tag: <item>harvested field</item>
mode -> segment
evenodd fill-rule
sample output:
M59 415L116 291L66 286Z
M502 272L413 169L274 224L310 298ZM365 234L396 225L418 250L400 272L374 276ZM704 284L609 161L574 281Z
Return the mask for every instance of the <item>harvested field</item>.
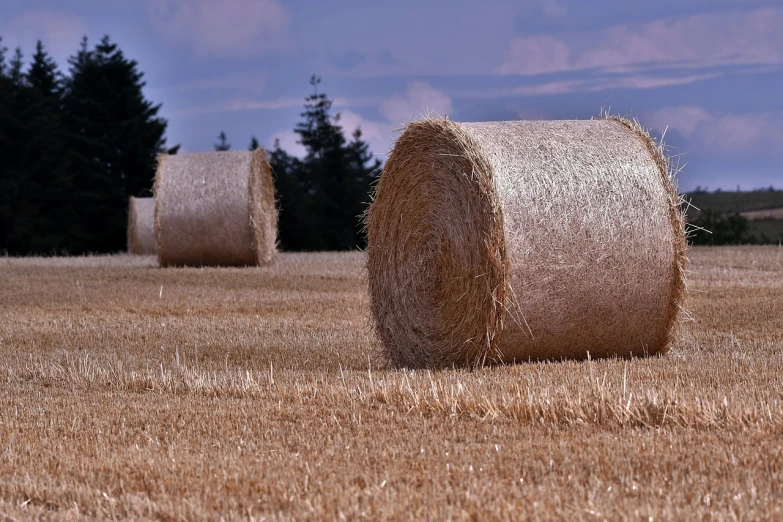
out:
M363 254L280 254L274 267L157 269L154 257L124 256L60 259L0 259L0 441L0 519L54 518L268 519L648 519L781 519L783 510L783 252L777 247L693 248L686 306L694 320L684 323L669 355L645 359L521 364L474 371L415 371L384 368L369 321L369 304L362 273Z
M761 210L743 212L739 213L750 221L769 220L783 220L783 207L780 208L773 208Z

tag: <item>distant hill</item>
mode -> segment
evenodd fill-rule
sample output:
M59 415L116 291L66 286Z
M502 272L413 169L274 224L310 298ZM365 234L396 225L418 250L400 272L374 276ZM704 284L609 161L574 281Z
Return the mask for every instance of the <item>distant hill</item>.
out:
M783 190L768 189L740 192L720 191L709 192L700 190L684 194L685 199L690 203L686 210L688 223L699 223L702 215L706 213L717 215L738 213L749 222L747 231L752 242L769 243L778 243L783 241Z
M760 190L739 192L717 191L712 192L696 191L684 194L692 206L702 210L710 209L714 212L724 213L729 212L741 212L763 210L777 208L783 208L783 190L773 190L766 189ZM695 209L689 209L688 214L694 213L699 214Z

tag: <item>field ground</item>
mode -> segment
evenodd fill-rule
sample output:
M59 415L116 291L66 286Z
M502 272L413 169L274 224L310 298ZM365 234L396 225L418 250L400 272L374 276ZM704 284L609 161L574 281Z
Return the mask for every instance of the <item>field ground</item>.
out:
M413 372L385 367L370 329L361 254L285 254L274 267L239 269L159 269L152 259L122 256L66 259L0 259L0 520L105 518L185 520L212 519L546 519L589 520L652 519L783 520L783 256L778 246L693 249L687 308L692 318L682 322L677 343L669 356L647 359L541 363L468 371Z
M743 212L741 214L750 221L782 220L783 220L783 207L782 207L768 209Z

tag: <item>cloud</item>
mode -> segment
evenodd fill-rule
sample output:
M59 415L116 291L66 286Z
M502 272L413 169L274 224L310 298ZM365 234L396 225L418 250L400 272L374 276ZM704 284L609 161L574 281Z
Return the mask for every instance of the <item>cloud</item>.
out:
M782 114L762 113L758 114L723 114L702 127L701 142L712 149L717 155L747 155L759 152L776 152L779 156L783 145L783 126L780 122Z
M284 97L264 100L240 99L230 99L208 105L200 105L173 111L170 117L186 117L190 116L239 112L289 109L303 107L304 98ZM376 106L384 100L376 96L360 96L352 98L344 98L338 97L333 99L334 108L349 107ZM188 84L160 89L161 91L172 90L192 90L217 88L221 80L210 80L198 81ZM233 80L228 78L225 86L234 85Z
M531 37L516 38L510 42L505 61L498 70L502 74L533 75L546 73L566 71L572 68L571 61L571 50L566 43L549 36L535 36Z
M455 97L461 99L482 99L551 96L579 92L596 92L617 89L649 89L684 85L715 78L721 76L721 73L712 73L678 76L674 75L660 76L639 75L619 76L604 76L570 80L550 81L501 89L475 90L463 90L454 92Z
M590 91L604 90L612 88L625 89L649 89L684 85L719 77L722 73L710 73L703 74L680 76L664 76L634 75L612 79L606 78L598 82L589 89Z
M677 131L685 137L689 146L697 150L708 151L711 155L734 158L759 154L773 153L783 157L783 114L778 112L764 112L741 114L726 112L710 112L698 106L669 106L652 112L645 121L652 127L661 131L667 127Z
M679 131L685 138L690 138L698 126L702 123L711 120L712 116L703 108L696 106L673 106L660 109L654 112L647 120L647 124L656 129L663 130L669 128Z
M197 91L222 90L251 90L258 91L264 88L265 80L265 75L240 73L240 74L225 75L216 77L204 78L180 83L166 87L163 87L157 90L164 91L188 92Z
M5 24L0 25L0 33L3 37L2 45L11 49L20 46L28 59L34 53L37 40L41 40L49 53L58 63L62 69L67 67L67 59L77 52L80 40L88 33L88 27L84 19L73 13L55 9L38 8L26 10Z
M535 5L535 9L545 16L551 18L560 18L564 16L568 13L568 9L563 4L557 0L533 0L533 4Z
M745 13L729 12L702 14L676 19L661 19L638 25L619 24L598 32L558 38L547 36L517 37L509 42L505 59L497 71L502 74L533 75L546 73L594 70L605 72L627 72L657 68L685 68L689 69L757 65L780 65L783 61L783 32L778 30L783 20L780 10L773 8L760 8Z
M451 113L453 109L451 99L444 93L421 81L414 81L409 84L404 94L396 94L379 105L379 112L389 121L395 123L408 122L424 114L433 113L442 116L446 116Z
M275 99L258 101L248 100L229 100L210 105L202 105L173 111L170 116L175 118L213 114L221 114L235 112L242 112L260 110L274 110L294 108L302 106L303 100L299 98L284 97Z
M299 143L299 135L292 130L281 130L272 134L269 139L269 148L274 144L276 140L278 141L281 149L285 150L288 154L301 159L306 156L306 150L304 146Z
M277 0L223 0L219 2L210 0L147 0L147 11L153 25L165 40L175 44L189 46L201 57L244 57L256 55L264 52L282 50L289 46L287 32L290 26L290 16L286 8Z
M334 66L339 70L345 72L353 71L360 67L375 67L380 69L392 67L399 64L397 60L390 51L385 49L373 51L361 51L354 49L346 49L332 59Z
M401 125L386 121L378 121L366 118L359 114L352 111L341 111L340 125L342 126L344 134L348 140L352 140L352 133L359 127L362 133L362 139L368 144L370 152L375 156L384 157L388 154L399 129Z
M378 106L378 111L383 120L374 120L366 118L352 111L342 111L341 116L341 123L348 139L357 126L361 128L363 137L367 142L373 154L380 157L385 157L390 150L398 132L404 123L414 120L423 115L430 114L445 116L449 115L453 110L451 98L445 93L422 81L413 81L408 84L406 90L402 93L397 93L382 101Z

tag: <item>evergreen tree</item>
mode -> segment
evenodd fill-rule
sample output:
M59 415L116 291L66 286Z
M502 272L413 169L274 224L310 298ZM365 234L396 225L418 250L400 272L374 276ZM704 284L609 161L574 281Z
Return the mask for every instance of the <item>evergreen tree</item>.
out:
M0 125L2 137L0 147L0 248L12 254L35 253L50 253L65 247L65 228L69 217L67 195L68 187L66 166L62 162L63 145L59 111L61 93L59 71L39 40L27 73L23 71L23 56L21 50L17 49L7 77L3 74L2 103L0 110Z
M38 146L32 143L32 148L37 150L39 158L35 164L34 171L42 182L41 189L38 194L38 200L46 211L41 213L43 224L48 232L35 235L37 244L30 244L30 250L42 252L67 250L71 227L76 225L76 214L71 199L73 175L71 166L66 158L66 142L67 138L62 113L63 78L57 67L56 63L45 50L43 44L39 40L27 76L28 85L33 89L34 102L31 109L38 116L30 121L34 128L31 133L37 138Z
M70 245L71 252L108 252L122 250L125 245L126 216L128 196L149 196L159 153L166 151L164 135L167 124L158 114L160 107L145 99L143 92L143 73L138 71L137 62L127 59L117 46L106 36L90 51L85 37L78 52L70 61L70 78L65 82L64 115L68 133L68 154L74 170L73 201L78 211L78 234L72 235ZM167 152L177 152L175 146Z
M218 143L214 144L215 151L226 151L230 150L231 146L227 141L227 138L225 132L221 131L218 137L219 141Z
M276 139L269 155L269 160L279 201L278 235L281 249L297 251L306 250L323 250L325 247L313 208L313 201L315 193L313 186L307 176L303 163L297 158L290 155L280 147L279 140Z
M0 144L0 167L2 171L0 178L0 249L16 255L23 246L24 239L32 232L28 217L36 210L30 208L25 194L33 188L26 168L29 155L25 153L25 108L30 92L24 81L23 72L23 55L20 48L16 48L8 67L7 76L3 64L3 94L2 98L1 123L3 138Z
M68 228L74 217L70 197L71 182L68 164L64 161L65 139L61 113L62 81L56 64L45 50L42 42L38 41L31 63L16 94L17 112L16 138L12 163L17 166L16 178L19 183L15 200L14 230L8 242L8 248L16 253L50 253L67 248Z
M12 229L11 186L9 157L12 149L10 145L11 131L13 119L13 109L11 101L12 91L11 81L7 74L6 53L8 49L4 46L0 37L0 254L8 248L8 235Z
M27 73L28 84L34 89L44 98L54 100L60 97L61 91L61 76L54 61L45 50L42 41L38 40L36 46L36 50L31 64ZM52 110L59 110L59 106L55 105Z
M15 50L14 56L10 63L9 78L12 84L18 88L23 85L23 52L18 46Z
M260 147L260 143L259 142L255 136L251 136L251 139L250 144L248 150L253 151Z
M294 250L347 250L364 247L366 243L360 218L370 198L370 186L380 162L371 162L371 156L358 128L354 133L351 142L347 142L339 122L339 114L331 115L332 102L325 94L318 91L320 79L314 75L310 81L315 92L306 99L302 119L294 128L307 152L303 161L290 157L277 147L272 153L272 166L276 173L280 203L280 241L283 248Z

